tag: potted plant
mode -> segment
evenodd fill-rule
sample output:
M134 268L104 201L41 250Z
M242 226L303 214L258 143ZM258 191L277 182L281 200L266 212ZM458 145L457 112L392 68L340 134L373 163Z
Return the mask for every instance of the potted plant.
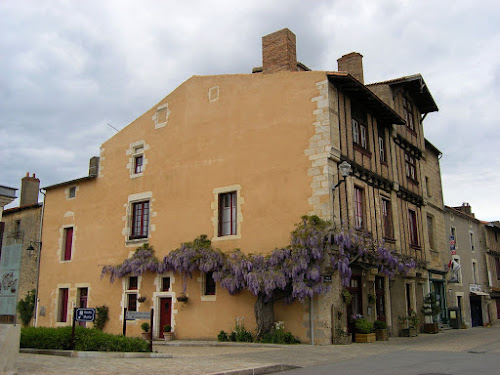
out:
M188 300L188 296L183 292L181 292L177 298L178 301L181 302L187 302Z
M172 328L171 325L167 324L163 327L164 334L164 338L166 342L168 341L172 341L174 336L174 334L175 333L171 332Z
M352 336L350 332L349 334L345 328L336 328L335 333L333 340L333 343L337 345L344 345L351 344L352 342Z
M419 323L419 319L416 313L413 309L410 309L408 315L403 317L399 317L399 321L401 326L401 336L404 337L416 337L417 335L417 328Z
M364 318L360 318L355 321L355 330L356 328L355 341L358 343L370 343L376 341L376 336L373 332L373 323Z
M146 297L142 296L138 298L137 297L137 301L141 303L145 302L146 301Z
M388 339L388 334L387 325L385 321L376 320L373 325L374 325L374 328L376 336L376 340L379 341L387 341Z
M151 340L151 336L150 327L149 323L145 322L141 324L141 329L143 330L142 335L145 340Z
M424 298L424 303L422 311L425 316L424 331L426 333L430 333L435 334L439 332L438 324L435 320L437 315L441 312L441 308L434 293L428 293Z

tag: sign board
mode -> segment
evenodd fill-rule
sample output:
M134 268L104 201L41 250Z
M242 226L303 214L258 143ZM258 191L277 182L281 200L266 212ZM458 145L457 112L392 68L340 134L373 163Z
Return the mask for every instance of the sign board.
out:
M147 312L131 311L127 311L126 316L126 320L146 319L150 319L151 315L151 312Z
M4 246L2 249L2 254L0 262L0 315L6 315L15 316L17 313L17 303L19 284L19 279L21 262L22 244L16 244L14 245Z
M96 309L94 308L77 308L76 311L76 318L75 316L76 321L81 322L91 322L95 320Z
M327 275L323 276L323 281L326 283L331 283L332 281L332 276L330 275Z
M470 284L470 292L482 292L482 288L480 284Z
M452 255L456 255L456 251L455 250L451 250L450 253Z

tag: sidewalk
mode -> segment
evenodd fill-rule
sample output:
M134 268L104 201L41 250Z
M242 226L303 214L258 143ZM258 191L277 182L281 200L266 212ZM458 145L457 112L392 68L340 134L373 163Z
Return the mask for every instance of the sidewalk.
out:
M64 374L135 375L139 373L152 375L167 374L218 374L222 373L240 375L258 373L268 373L288 367L301 367L365 357L404 350L409 351L418 351L479 352L484 351L500 353L500 326L486 328L481 327L463 330L448 330L435 335L421 334L414 338L405 338L395 337L386 342L378 342L370 344L332 345L327 346L295 345L288 346L259 344L224 343L176 340L171 343L157 342L154 346L155 351L173 356L170 358L112 358L108 356L93 358L76 358L20 353L18 360L18 374L48 374L55 375ZM249 372L243 369L256 369Z

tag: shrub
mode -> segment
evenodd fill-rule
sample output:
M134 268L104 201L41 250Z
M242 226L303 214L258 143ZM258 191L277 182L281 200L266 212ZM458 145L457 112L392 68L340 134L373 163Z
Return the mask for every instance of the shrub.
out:
M387 325L385 321L376 320L373 325L374 327L374 329L387 329Z
M236 318L235 329L234 333L235 341L240 342L252 342L253 340L252 334L248 331L246 329L244 323L244 317L240 317L242 318ZM233 333L232 331L231 335L231 337Z
M150 327L149 323L145 322L141 324L141 328L145 333L149 332L150 328Z
M300 343L300 340L292 335L292 334L284 329L284 322L280 321L275 323L275 326L273 332L267 334L262 337L260 341L264 343L289 344Z
M225 331L221 330L218 335L217 338L218 341L220 342L224 342L229 341L229 339L227 333Z
M372 323L365 318L360 318L355 321L355 327L357 332L360 333L365 334L372 333L373 331L373 323Z
M95 329L103 330L106 323L109 319L108 312L108 307L104 305L96 307L96 318L93 323Z
M104 333L98 329L92 328L79 327L75 327L75 350L84 351L104 351L127 352L149 352L149 343L139 338L128 338L121 335L115 335ZM71 347L71 335L72 327L66 327L53 328L41 327L26 327L21 329L21 337L20 348L48 349L69 350Z
M32 318L35 304L35 298L36 290L32 289L31 291L28 291L24 299L20 300L17 305L17 309L19 313L24 327L28 326Z

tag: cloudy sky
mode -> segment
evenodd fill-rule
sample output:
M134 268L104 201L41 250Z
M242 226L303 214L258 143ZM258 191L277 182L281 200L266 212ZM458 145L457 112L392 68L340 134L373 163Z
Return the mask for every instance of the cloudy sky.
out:
M241 1L134 1L120 0L78 1L0 0L0 185L20 188L20 179L28 172L37 174L43 186L86 176L90 156L99 155L99 146L116 132L109 125L121 130L192 75L236 73L250 73L253 66L261 66L261 37L286 26L297 35L298 60L315 70L337 70L337 58L355 50L363 55L365 82L370 83L416 73L422 74L441 111L428 115L424 123L426 137L444 153L441 161L445 204L454 206L469 201L480 220L500 219L500 200L496 191L500 185L500 123L497 117L500 93L500 1L417 1L295 0L279 1L263 0Z

